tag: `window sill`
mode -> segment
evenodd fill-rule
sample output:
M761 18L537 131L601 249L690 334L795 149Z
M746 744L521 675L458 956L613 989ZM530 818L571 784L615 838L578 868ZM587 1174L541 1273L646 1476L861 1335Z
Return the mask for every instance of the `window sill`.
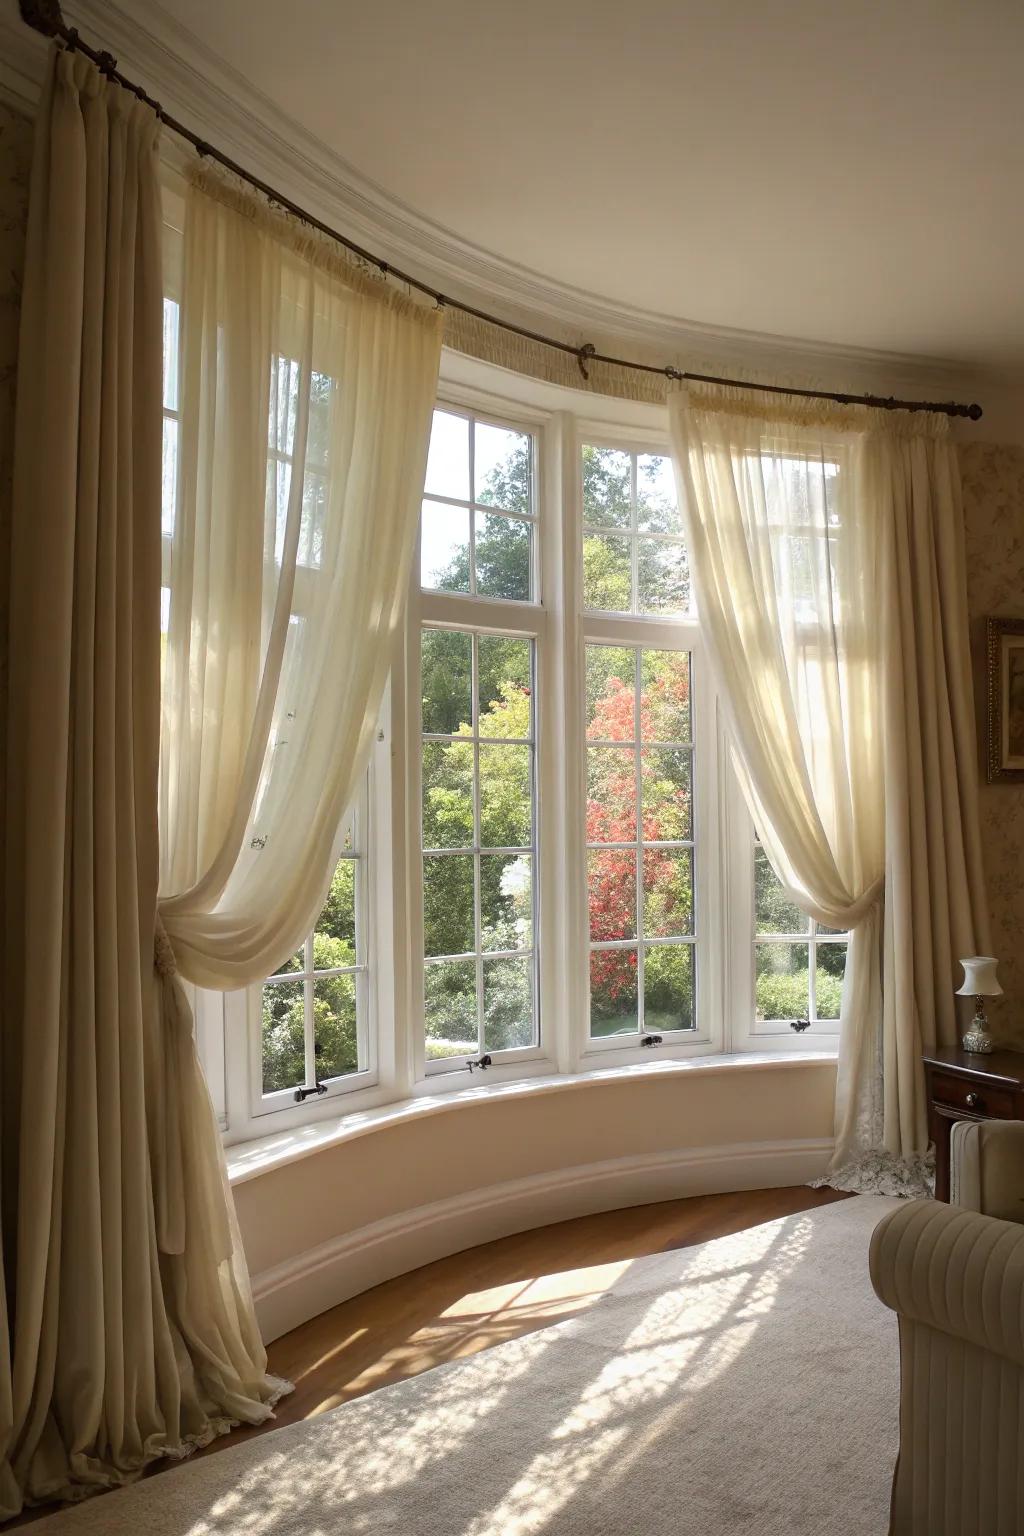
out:
M461 1107L494 1099L523 1098L536 1094L575 1090L593 1083L613 1081L622 1082L683 1074L776 1070L811 1064L835 1064L835 1050L809 1050L795 1051L749 1051L629 1064L611 1064L566 1074L554 1073L502 1083L476 1084L442 1094L430 1093L404 1098L373 1109L351 1112L328 1118L288 1131L283 1131L233 1144L225 1149L230 1184L239 1184L273 1171L329 1147L385 1128L431 1115L449 1113Z

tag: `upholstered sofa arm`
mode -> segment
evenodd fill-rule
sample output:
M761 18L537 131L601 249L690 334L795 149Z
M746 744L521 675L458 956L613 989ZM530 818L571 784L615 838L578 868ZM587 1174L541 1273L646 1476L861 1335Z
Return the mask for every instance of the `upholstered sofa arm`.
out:
M957 1122L952 1128L950 1143L950 1196L952 1204L1010 1221L1024 1222L1024 1122L991 1120Z
M870 1250L870 1274L876 1292L882 1301L902 1317L972 1343L1024 1369L1024 1226L930 1200L908 1202L887 1215L873 1232Z

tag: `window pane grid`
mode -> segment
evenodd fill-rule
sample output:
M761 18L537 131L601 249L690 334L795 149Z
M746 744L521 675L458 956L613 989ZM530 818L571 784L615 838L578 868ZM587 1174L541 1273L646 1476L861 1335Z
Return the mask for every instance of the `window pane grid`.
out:
M592 642L586 646L588 783L587 828L591 973L591 1036L598 1037L693 1029L695 943L692 814L693 760L689 653ZM688 836L663 836L664 818L682 816ZM682 779L657 775L683 766ZM628 903L622 902L621 890L630 889ZM685 731L666 729L685 723Z
M531 433L493 423L472 413L460 413L438 407L434 414L421 520L421 584L424 589L455 592L501 600L535 602L536 514L534 491L534 441ZM481 437L490 445L481 452Z
M318 1084L338 1082L368 1071L369 1032L367 1023L369 972L364 953L365 859L350 834L350 845L339 853L327 900L314 929L284 968L265 980L262 992L262 1089L264 1097L316 1088Z
M424 985L427 1062L448 1058L455 1065L473 1053L520 1049L537 1044L534 872L536 865L535 809L534 644L530 639L429 626L423 630L423 752Z
M839 1018L842 983L850 935L847 931L834 932L801 912L785 895L756 835L753 850L755 897L754 925L755 1013L757 1023L785 1023L834 1024ZM801 918L802 926L796 928L793 919Z
M628 452L584 443L582 450L583 524L583 604L586 611L611 613L681 615L690 611L690 580L670 458L665 455Z

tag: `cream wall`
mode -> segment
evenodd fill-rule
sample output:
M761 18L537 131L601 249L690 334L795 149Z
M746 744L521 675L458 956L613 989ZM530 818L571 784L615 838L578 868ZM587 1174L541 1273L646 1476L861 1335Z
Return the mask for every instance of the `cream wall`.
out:
M268 1339L369 1285L474 1243L591 1211L709 1192L802 1183L826 1170L831 1146L835 1067L829 1058L790 1060L777 1055L772 1060L671 1064L610 1078L549 1080L479 1095L476 1103L421 1102L406 1120L355 1133L340 1142L233 1184L236 1208L253 1279L260 1322ZM233 1147L228 1157L240 1171L246 1155Z

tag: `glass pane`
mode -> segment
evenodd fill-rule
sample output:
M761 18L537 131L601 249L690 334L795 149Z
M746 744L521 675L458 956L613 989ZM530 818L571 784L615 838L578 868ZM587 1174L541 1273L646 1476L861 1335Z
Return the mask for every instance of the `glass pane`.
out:
M321 471L307 471L304 477L303 497L297 557L298 563L315 568L320 566L323 550L323 531L326 517L328 493L328 483L326 475Z
M691 699L690 654L686 652L651 650L645 649L641 654L641 739L652 742L689 742L691 738Z
M469 419L438 409L434 409L425 483L426 493L468 501L470 496L469 473Z
M657 533L681 534L683 530L677 503L676 488L671 457L656 455L639 455L637 459L637 510L638 526L641 530Z
M164 535L173 536L175 524L177 477L178 421L164 416L163 421L162 463L162 513L161 528Z
M475 546L477 590L481 595L529 602L532 598L532 524L500 515L476 513L476 542Z
M479 702L478 732L481 736L528 738L532 733L531 709L532 687L532 641L499 636L480 636L478 640L478 680Z
M476 963L472 959L427 965L424 970L424 1001L427 1062L452 1056L476 1054L478 1048L476 982Z
M357 978L353 974L334 977L316 979L313 984L314 1038L317 1078L321 1081L359 1071L356 1000Z
M310 383L306 457L306 467L321 471L327 468L329 461L330 428L338 383L330 376L313 370Z
M590 1034L592 1038L638 1032L637 950L595 950L590 953Z
M758 1020L801 1020L809 1018L808 944L764 943L755 945L755 993L756 1015Z
M485 951L530 949L533 942L532 876L530 855L482 855L480 859L481 915L481 948Z
M531 747L511 745L481 745L479 752L480 835L482 847L501 848L527 847L532 843Z
M455 854L424 857L424 952L426 956L456 955L474 952L475 944L474 909L474 859L472 855Z
M273 520L275 527L275 561L280 565L283 555L290 491L291 463L271 457L267 462L266 504L268 516Z
M631 457L629 453L586 445L582 448L582 467L584 523L598 527L630 528L631 524Z
M475 496L477 502L515 512L531 512L530 436L509 429L478 422L475 426L474 455Z
M635 736L635 652L630 648L588 644L586 651L587 733L591 740L632 741Z
M299 367L298 362L279 355L274 360L272 366L271 391L268 431L268 444L271 449L290 456L293 447L299 388Z
M755 898L755 929L757 933L809 933L809 919L799 908L786 897L763 848L758 844L754 851Z
M533 961L529 956L483 961L483 1044L485 1050L492 1051L530 1047L536 1043L533 1001Z
M588 851L588 897L590 938L592 942L605 942L636 937L636 853L627 850L593 849Z
M643 809L643 837L645 841L666 841L689 840L692 835L691 755L689 749L664 749L644 748L641 754Z
M640 538L638 542L638 612L646 614L681 614L687 611L689 604L689 576L685 548L680 544L658 540Z
M437 590L468 592L470 588L469 510L435 502L423 501L421 532L421 586Z
M692 855L690 850L647 850L643 853L643 930L646 937L679 937L693 934L693 896Z
M630 541L627 537L603 535L586 535L583 540L583 604L586 609L610 612L630 612L632 596Z
M816 1012L819 1019L838 1019L840 1014L841 995L848 950L847 944L821 944L816 947Z
M163 405L165 409L176 410L178 406L179 319L179 307L178 302L165 296L163 300Z
M472 729L472 641L469 635L457 631L428 629L422 632L421 656L422 728L427 734L454 734Z
M588 747L588 791L586 833L587 841L593 843L626 842L636 839L636 754L631 747Z
M344 857L338 861L325 904L320 915L313 937L313 958L315 971L353 965L356 963L356 943L355 910L357 862L354 858Z
M304 983L300 981L266 982L262 996L262 1075L263 1093L267 1094L304 1085L305 1079L304 994Z
M475 844L473 805L473 747L471 741L453 743L427 742L423 745L422 779L423 797L423 845L425 849L471 847Z
M688 1029L695 1027L693 946L673 945L645 947L644 962L644 1030L649 1031Z

